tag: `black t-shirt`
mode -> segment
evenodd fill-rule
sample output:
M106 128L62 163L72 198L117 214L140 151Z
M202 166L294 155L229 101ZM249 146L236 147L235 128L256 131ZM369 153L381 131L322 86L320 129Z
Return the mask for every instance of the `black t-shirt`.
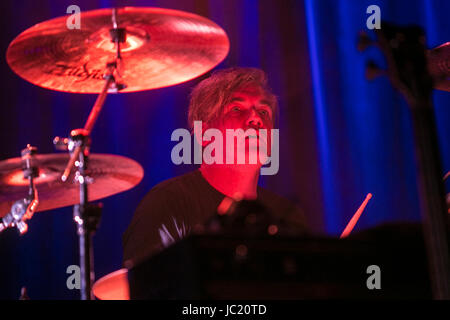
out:
M140 203L134 214L132 221L123 236L124 262L131 259L135 263L162 250L166 247L191 233L194 226L205 223L217 213L217 208L225 196L209 184L200 171L196 170L178 177L173 178L160 183L150 190ZM257 192L257 200L275 215L301 230L306 230L304 216L300 209L286 199L271 192L259 186Z

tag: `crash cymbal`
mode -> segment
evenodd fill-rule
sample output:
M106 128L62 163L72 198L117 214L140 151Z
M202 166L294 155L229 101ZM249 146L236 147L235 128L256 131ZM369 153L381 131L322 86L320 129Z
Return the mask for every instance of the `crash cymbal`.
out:
M88 186L88 200L93 201L107 197L127 190L137 185L143 177L143 169L137 162L125 157L106 154L91 154L89 158L87 174L93 180ZM37 211L43 211L73 205L79 203L79 185L75 182L73 173L66 182L62 182L60 177L69 159L69 154L47 154L45 155L36 155L33 162L38 169L39 175L34 181L38 193L39 203ZM13 203L18 200L28 195L29 182L23 178L22 163L22 158L13 158L0 162L0 218L9 212Z
M430 74L435 80L434 87L439 90L450 91L450 42L447 42L433 49L428 51L427 57L428 63L428 69Z
M120 92L131 92L165 87L187 81L209 71L226 57L229 49L229 41L225 31L212 21L197 15L181 11L157 8L135 7L125 7L117 10L117 27L126 29L126 41L120 45L122 61L122 81L127 87ZM45 21L26 30L13 40L7 51L7 61L13 71L26 80L41 87L60 91L80 93L100 93L104 84L103 76L107 63L114 60L116 56L115 44L111 40L109 31L112 27L112 9L100 9L80 13L80 29L68 29L67 24L68 15Z

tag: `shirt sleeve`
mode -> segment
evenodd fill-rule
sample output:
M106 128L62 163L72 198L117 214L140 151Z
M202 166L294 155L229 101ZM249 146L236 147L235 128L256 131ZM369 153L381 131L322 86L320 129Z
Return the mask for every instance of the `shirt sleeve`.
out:
M151 190L143 199L136 210L129 226L125 232L122 239L123 245L123 259L125 264L130 260L134 264L160 251L178 241L187 235L190 231L183 214L187 208L180 197L176 197L172 191L157 187Z

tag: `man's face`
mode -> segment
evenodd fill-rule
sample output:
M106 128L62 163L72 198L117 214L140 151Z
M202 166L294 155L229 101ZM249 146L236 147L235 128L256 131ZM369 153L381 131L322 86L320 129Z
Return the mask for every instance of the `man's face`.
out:
M261 152L270 156L271 129L273 128L273 113L269 98L263 90L257 86L250 86L236 90L232 95L230 101L223 109L221 117L211 123L208 127L219 129L222 133L224 138L224 153L226 153L227 148L226 144L234 143L234 163L237 163L237 155L245 153L245 163L249 163L250 156L253 154L254 159L257 159L256 165L260 165L265 162L265 159L261 159L259 154ZM245 135L245 149L238 146L237 140L231 141L225 139L227 129L235 130L240 128L244 131L251 129L255 129L256 135ZM265 129L267 132L267 141L260 134L260 129ZM258 147L262 150L258 154ZM224 154L224 164L226 161Z

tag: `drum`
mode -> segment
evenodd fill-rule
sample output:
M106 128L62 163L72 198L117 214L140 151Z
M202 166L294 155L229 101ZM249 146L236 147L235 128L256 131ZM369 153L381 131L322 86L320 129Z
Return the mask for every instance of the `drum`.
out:
M124 268L106 275L95 282L92 288L92 292L97 299L104 300L130 300L129 288L128 279L128 269Z

